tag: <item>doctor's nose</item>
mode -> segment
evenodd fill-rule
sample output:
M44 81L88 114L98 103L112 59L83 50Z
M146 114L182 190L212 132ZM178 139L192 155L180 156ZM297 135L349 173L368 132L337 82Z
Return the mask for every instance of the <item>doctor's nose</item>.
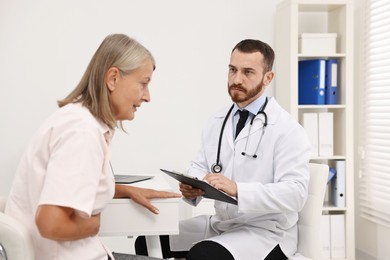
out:
M231 81L233 81L230 83L233 83L237 85L240 85L242 83L243 79L243 77L241 73L239 72L234 73L231 77Z

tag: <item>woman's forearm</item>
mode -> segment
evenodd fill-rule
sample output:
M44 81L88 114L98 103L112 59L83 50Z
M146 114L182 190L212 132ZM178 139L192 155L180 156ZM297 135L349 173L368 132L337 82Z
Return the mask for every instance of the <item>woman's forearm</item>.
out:
M79 215L74 209L70 208L51 205L40 205L36 214L36 224L41 235L46 238L58 241L68 241L77 240L96 235L98 233L100 225L100 214L89 217L91 218L86 218Z
M115 191L114 198L131 198L134 187L126 185L120 185L116 184L115 187Z

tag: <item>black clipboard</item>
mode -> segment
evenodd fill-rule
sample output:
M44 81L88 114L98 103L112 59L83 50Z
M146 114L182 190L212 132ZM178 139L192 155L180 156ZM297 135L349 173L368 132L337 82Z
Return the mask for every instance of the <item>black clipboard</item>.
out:
M217 189L206 182L202 180L197 179L197 178L180 173L175 172L162 169L159 169L168 175L174 178L180 182L186 184L191 185L192 187L200 189L204 191L205 193L203 197L221 201L236 205L238 204L236 199L230 196L224 192L220 190Z

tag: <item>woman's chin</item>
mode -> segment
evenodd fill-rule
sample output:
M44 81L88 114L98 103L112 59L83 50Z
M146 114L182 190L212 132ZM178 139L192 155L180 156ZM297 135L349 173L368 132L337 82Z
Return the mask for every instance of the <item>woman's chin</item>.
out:
M128 114L124 115L118 115L114 118L116 118L116 120L121 121L130 121L134 119L135 117L135 113L133 112L129 112Z

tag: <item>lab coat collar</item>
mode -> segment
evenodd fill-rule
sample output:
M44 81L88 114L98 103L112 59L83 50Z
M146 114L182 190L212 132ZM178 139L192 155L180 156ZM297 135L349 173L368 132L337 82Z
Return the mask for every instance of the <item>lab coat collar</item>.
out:
M276 123L276 119L277 117L275 113L279 108L278 109L279 106L273 97L268 97L268 103L265 109L268 119L268 124L274 124ZM225 117L231 106L231 105L228 106L218 111L215 115L216 118L225 118ZM233 115L229 115L230 119L229 117L228 121L231 120L231 116ZM259 119L255 119L254 122L257 120Z
M265 102L267 97L264 93L263 95L258 98L242 109L244 109L250 112L250 114L255 115L257 114L260 109L261 109ZM237 104L238 103L234 103L234 106L232 111L233 115L236 115L237 111L241 109Z
M225 126L224 137L231 147L234 147L234 142L236 142L243 138L246 138L249 134L249 124L247 124L236 139L234 140L232 133L233 132L232 128L232 124L230 123L232 119L233 113L231 113ZM268 97L268 103L264 111L267 115L268 122L267 120L268 125L273 125L276 123L278 115L277 111L281 109L280 107L273 97ZM264 116L258 115L255 119L252 126L251 134L257 131L262 129L264 120ZM218 118L224 119L231 106L228 106L216 113L215 117Z
M264 111L267 116L267 127L263 130L265 119L264 115L260 114L255 117L252 127L251 128L249 122L240 133L237 137L234 142L236 142L244 138L248 138L248 136L253 134L259 131L267 131L266 129L271 125L275 125L277 118L277 110L280 109L278 104L277 103L274 98L270 97L268 97L268 102L264 110Z

